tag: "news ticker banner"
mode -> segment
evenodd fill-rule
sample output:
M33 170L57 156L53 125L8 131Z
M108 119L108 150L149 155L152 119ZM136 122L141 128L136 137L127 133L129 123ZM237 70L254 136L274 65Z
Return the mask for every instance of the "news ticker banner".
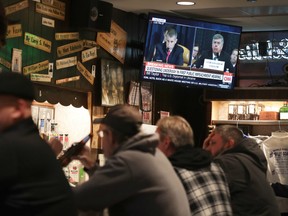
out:
M198 71L197 69L180 69L175 67L177 66L174 65L161 63L153 62L147 62L145 63L144 76L149 76L160 77L165 80L165 79L170 80L168 79L189 80L193 80L201 78L202 79L218 80L224 83L231 84L233 79L233 74L228 72L218 73Z

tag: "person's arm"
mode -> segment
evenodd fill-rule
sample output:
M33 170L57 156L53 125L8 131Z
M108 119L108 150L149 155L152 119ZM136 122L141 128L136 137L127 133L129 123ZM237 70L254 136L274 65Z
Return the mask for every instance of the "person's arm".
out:
M205 57L207 54L207 52L203 52L201 55L194 63L196 66L196 68L201 68L201 65L203 68L204 60L206 57Z
M184 62L183 57L184 49L183 48L178 46L179 50L179 53L177 57L176 64L177 65L181 65L182 66Z
M211 138L215 133L212 131L204 141L203 144L202 148L205 150L208 150L210 145L210 142Z
M80 185L75 188L73 188L75 196L76 204L77 208L84 211L89 210L101 210L121 201L125 199L134 193L137 182L133 177L130 169L128 164L123 159L119 158L113 158L108 160L107 160L104 166L95 171L88 181Z
M162 44L157 44L155 47L155 53L153 59L154 61L165 62L163 59L164 54L163 49L163 44L161 43Z
M234 73L235 71L235 70L232 64L230 59L230 55L228 53L224 52L223 52L220 54L224 56L223 57L219 59L222 60L222 58L225 62L224 71L228 70L226 69L228 68L230 73Z
M0 193L1 201L4 197L6 200L7 191L9 188L12 182L14 182L18 177L18 167L19 169L18 159L13 148L12 148L8 146L12 146L10 142L9 144L8 141L3 139L0 139L0 167L2 174L1 172L0 179Z
M94 158L92 157L91 150L88 146L84 146L84 147L81 151L79 155L72 157L72 159L77 160L78 160L82 163L84 167L87 171L95 168L96 164L96 162Z
M48 144L52 149L56 156L58 156L61 152L63 149L63 144L58 140L60 139L54 138L53 138L49 140L48 143Z

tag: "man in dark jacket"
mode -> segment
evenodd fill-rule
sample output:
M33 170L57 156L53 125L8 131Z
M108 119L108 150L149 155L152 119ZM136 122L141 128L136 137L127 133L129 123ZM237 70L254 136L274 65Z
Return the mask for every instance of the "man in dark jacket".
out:
M14 216L18 215L25 216L76 216L77 212L74 202L72 191L62 169L49 145L40 137L39 132L31 117L31 106L34 96L33 84L25 77L19 73L9 72L2 72L0 75L0 167L1 171L0 178L0 209L1 215L5 215Z
M190 216L188 201L183 187L180 182L171 165L163 153L156 148L159 141L157 134L148 134L141 131L142 118L139 112L136 108L126 105L117 105L112 107L103 119L96 119L93 123L100 123L98 134L102 141L104 155L106 159L105 165L99 168L95 167L95 161L90 158L87 147L78 157L84 165L90 176L88 181L75 188L76 204L81 211L101 210L105 208L109 208L109 216L116 216Z
M54 153L47 143L40 137L39 132L32 119L31 112L31 105L34 98L34 90L32 82L25 77L18 73L6 72L0 73L0 168L1 172L0 177L0 215L19 216L77 216L77 211L74 204L72 191L60 165L57 161ZM7 22L5 14L5 9L0 1L0 47L4 46L6 42Z
M227 68L230 73L234 73L236 71L235 70L230 60L230 55L226 52L223 50L224 42L224 37L220 34L215 34L213 37L212 42L212 46L210 50L206 50L202 52L200 57L195 63L197 68L200 68L204 66L204 62L206 58L207 59L218 61L223 61L224 63L224 67L223 71L227 71Z
M212 162L211 154L200 148L194 148L194 140L193 131L188 122L183 118L179 116L171 116L160 119L157 123L157 131L160 136L160 142L158 148L168 157L180 179L186 191L190 206L191 215L198 216L214 215L221 216L227 216L232 215L232 211L230 203L230 196L227 181L226 183L225 175L220 166Z
M177 31L173 28L168 28L165 33L164 36L164 42L160 43L155 46L155 54L152 61L156 61L170 64L179 65L183 66L183 52L184 52L183 48L177 45L178 38L177 37Z
M232 207L234 215L241 215L245 216L249 215L258 216L275 216L280 215L274 194L266 178L267 162L264 154L255 141L244 136L241 130L234 126L228 125L223 125L215 128L204 142L203 148L211 152L214 157L214 161L220 164L224 171L228 180L231 197Z

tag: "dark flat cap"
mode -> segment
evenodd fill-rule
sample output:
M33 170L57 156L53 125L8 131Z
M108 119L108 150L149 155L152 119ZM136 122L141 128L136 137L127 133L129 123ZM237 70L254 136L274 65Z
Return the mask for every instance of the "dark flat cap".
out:
M93 123L97 124L101 123L106 125L119 132L123 134L123 135L132 136L139 132L142 124L142 117L138 110L134 107L128 105L124 105L120 104L112 107L110 109L104 118L98 118L93 120Z
M33 83L27 78L23 75L18 73L12 72L4 72L0 73L0 95L11 95L24 99L33 100L35 95Z

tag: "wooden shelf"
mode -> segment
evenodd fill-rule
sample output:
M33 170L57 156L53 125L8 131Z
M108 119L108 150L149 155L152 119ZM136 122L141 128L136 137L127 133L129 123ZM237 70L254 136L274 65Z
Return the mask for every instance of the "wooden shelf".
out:
M225 125L229 124L230 125L234 125L242 129L245 134L249 134L254 136L261 135L269 136L275 131L283 130L287 131L288 129L288 120L237 120L212 120L212 124L215 125Z
M212 120L212 124L215 125L225 124L242 125L266 125L270 126L275 125L279 126L284 125L288 125L288 120Z
M204 98L206 101L221 100L267 100L271 101L284 100L288 100L288 87L251 87L249 88L236 88L232 90L205 89L204 93Z

